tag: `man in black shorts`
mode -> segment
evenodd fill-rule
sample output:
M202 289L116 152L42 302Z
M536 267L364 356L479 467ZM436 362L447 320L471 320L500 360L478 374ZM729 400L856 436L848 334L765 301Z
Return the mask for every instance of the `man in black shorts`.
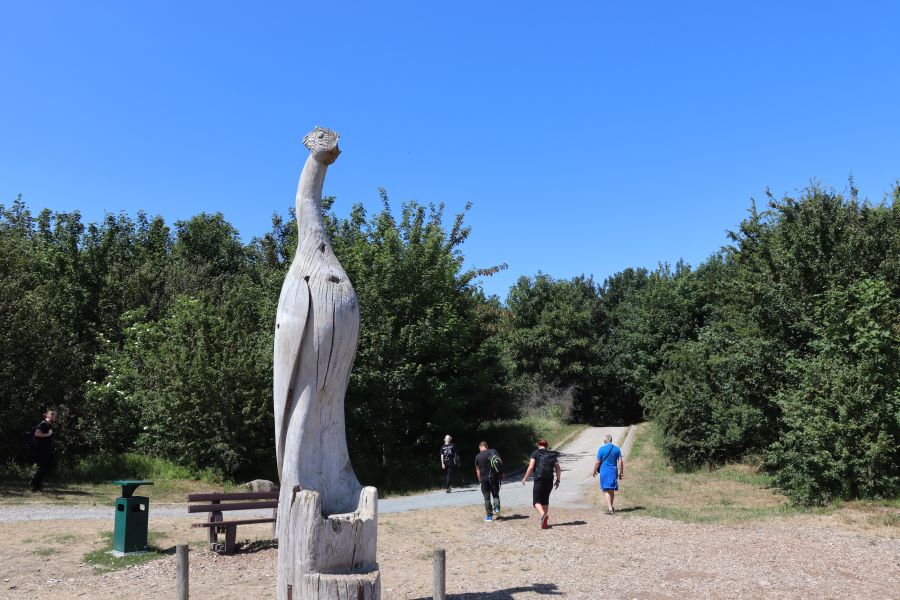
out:
M558 453L548 449L548 442L542 438L538 443L538 448L531 455L529 465L522 481L523 486L534 471L533 503L540 516L540 528L549 529L549 497L552 490L559 487L561 476L561 470L558 460ZM554 472L556 477L555 484L553 480Z
M485 513L484 522L492 522L495 513L500 513L500 503L499 494L502 477L502 473L497 470L495 464L503 465L499 458L499 454L494 450L490 449L486 440L479 443L480 451L475 460L475 468L476 476L480 484L484 499Z

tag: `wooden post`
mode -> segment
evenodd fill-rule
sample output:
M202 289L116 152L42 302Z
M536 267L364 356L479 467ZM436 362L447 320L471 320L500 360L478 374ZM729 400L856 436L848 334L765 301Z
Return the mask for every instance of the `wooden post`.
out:
M433 600L446 600L446 553L444 549L437 547L434 551L434 557L433 580L434 585L433 592Z
M189 564L188 545L184 544L177 544L176 549L177 581L177 600L189 600Z

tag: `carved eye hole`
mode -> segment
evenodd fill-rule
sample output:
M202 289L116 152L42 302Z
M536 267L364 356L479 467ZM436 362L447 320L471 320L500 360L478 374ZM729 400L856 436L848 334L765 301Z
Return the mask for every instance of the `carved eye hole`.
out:
M325 136L324 132L322 132L320 131L317 136L319 140L320 139L323 139Z

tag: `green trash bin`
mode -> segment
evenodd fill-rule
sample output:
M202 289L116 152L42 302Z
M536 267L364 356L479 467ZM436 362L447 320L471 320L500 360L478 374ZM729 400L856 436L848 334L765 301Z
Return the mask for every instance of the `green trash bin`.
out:
M119 480L111 483L122 486L122 496L116 499L113 544L113 555L120 556L148 551L148 543L149 498L144 496L133 496L135 489L142 485L152 485L153 481L141 480Z

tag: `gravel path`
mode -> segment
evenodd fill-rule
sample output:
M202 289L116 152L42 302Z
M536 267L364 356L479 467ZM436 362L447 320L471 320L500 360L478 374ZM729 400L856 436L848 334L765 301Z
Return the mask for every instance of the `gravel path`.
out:
M619 443L629 430L625 427L589 427L575 438L564 445L560 459L562 471L562 485L551 495L551 506L570 508L588 508L585 491L597 483L590 476L597 448L602 444L602 437L609 432ZM454 489L450 495L442 491L379 500L379 512L386 514L425 509L479 505L484 502L478 486L473 485ZM0 523L64 519L71 520L93 519L98 520L111 520L113 515L110 506L64 506L25 504L13 506L0 506ZM526 508L531 506L531 483L521 486L521 469L516 476L511 476L504 480L501 495L502 505L507 508ZM151 517L198 517L187 513L185 503L172 504L151 504ZM271 516L271 510L242 511L241 517ZM623 450L630 446L627 439L623 444Z

